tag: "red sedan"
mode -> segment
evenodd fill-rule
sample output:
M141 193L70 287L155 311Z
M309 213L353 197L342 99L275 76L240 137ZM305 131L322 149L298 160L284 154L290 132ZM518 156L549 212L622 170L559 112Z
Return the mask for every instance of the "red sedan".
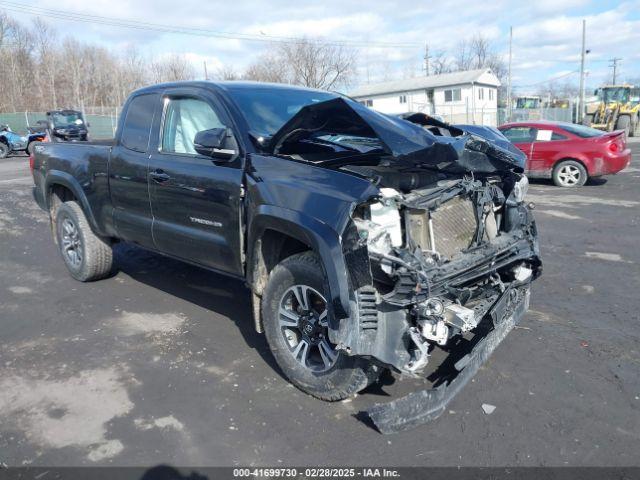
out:
M498 128L513 144L527 155L526 174L533 178L552 178L556 185L564 187L573 187L582 186L588 178L618 173L629 165L631 158L631 151L627 148L624 131L605 132L580 125L562 122L536 121L534 122L516 122L504 124Z

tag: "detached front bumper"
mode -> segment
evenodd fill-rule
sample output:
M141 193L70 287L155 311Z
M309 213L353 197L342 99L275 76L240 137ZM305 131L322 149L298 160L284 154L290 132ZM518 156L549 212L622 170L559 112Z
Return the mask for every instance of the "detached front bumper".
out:
M493 326L486 335L479 340L470 352L455 363L455 369L459 372L452 380L437 387L412 393L404 397L385 404L376 404L364 413L369 417L381 433L388 434L414 428L437 418L443 413L447 405L475 374L495 349L520 320L528 308L530 291L528 287L508 288L495 303L485 317L485 321L490 322Z

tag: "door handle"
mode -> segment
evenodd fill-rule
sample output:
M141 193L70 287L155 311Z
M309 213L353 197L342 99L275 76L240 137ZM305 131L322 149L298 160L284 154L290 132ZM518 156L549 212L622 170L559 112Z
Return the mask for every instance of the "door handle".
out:
M160 170L156 170L149 173L150 178L157 183L163 183L167 181L171 178L168 174L164 173L164 171Z

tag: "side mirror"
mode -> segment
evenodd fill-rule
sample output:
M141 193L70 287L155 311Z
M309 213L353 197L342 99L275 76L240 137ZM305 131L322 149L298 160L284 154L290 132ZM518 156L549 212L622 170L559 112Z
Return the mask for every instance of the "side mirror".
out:
M206 156L222 160L231 160L238 152L233 148L226 148L228 144L234 145L233 136L228 128L215 128L198 132L195 136L194 141L194 147L197 153Z

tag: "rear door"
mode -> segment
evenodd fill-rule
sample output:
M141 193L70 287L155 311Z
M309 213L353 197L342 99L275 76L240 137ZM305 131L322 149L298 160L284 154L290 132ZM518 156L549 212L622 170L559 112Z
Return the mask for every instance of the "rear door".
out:
M531 161L533 145L536 138L536 128L525 125L519 125L506 128L501 130L504 136L508 138L515 146L526 154L527 158L526 171L531 170Z
M114 208L113 215L116 230L119 238L153 248L151 232L152 219L147 178L148 171L150 134L155 116L161 105L159 92L135 96L129 100L119 138L112 150L109 165L109 181L112 204Z
M149 172L149 184L150 200L153 217L153 235L156 248L160 251L228 273L241 274L243 270L241 251L241 213L243 166L242 154L231 162L217 160L195 153L194 138L197 132L214 128L232 127L230 119L212 92L196 88L167 90L163 96L163 113L157 145L150 157Z

